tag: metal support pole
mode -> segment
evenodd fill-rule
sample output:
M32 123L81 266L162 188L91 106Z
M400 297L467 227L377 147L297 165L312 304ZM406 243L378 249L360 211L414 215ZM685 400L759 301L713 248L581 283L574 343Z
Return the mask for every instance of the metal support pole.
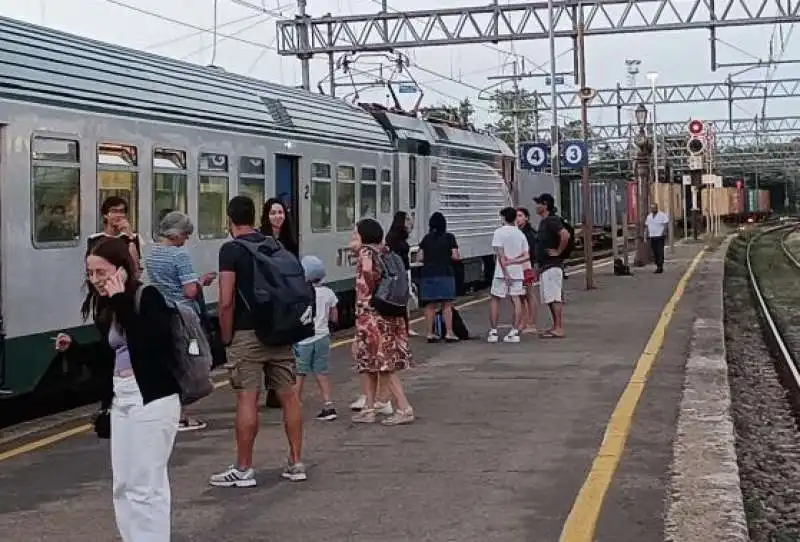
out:
M589 176L589 169L588 164L581 170L581 188L583 204L583 215L582 223L584 250L585 284L587 290L594 288L593 279L593 248L592 243L593 215L591 191ZM580 9L580 20L578 24L576 45L578 45L578 67L579 89L586 90L585 60L583 10ZM588 146L588 102L590 98L584 91L582 97L581 119L582 137Z
M622 219L622 228L623 248L622 256L625 267L629 265L629 250L628 241L629 237L628 226L628 218L627 211L630 207L630 204L628 196L628 191L626 188L623 194L623 212L621 213Z
M304 48L308 48L309 42L309 28L308 21L309 19L306 12L306 0L298 0L298 15L305 23L300 34L301 46ZM302 84L302 88L310 92L310 55L304 54L299 56L301 62Z
M521 167L520 163L519 148L520 139L519 126L519 115L518 111L519 107L519 100L518 60L515 56L513 64L513 92L514 92L512 105L514 141L515 170L519 171Z
M610 215L612 236L612 260L615 261L619 258L618 235L617 210L617 201L616 185L610 183L608 193Z
M558 181L560 173L560 150L558 132L557 103L556 76L555 31L554 5L552 0L548 0L548 22L549 27L548 34L549 40L551 91L551 110L552 114L551 125L551 173Z
M650 177L650 157L651 147L643 128L639 136L639 148L637 170L637 174L639 181L637 228L637 238L636 255L634 261L634 265L640 267L646 265L650 259L650 252L649 245L647 241L645 222L649 207Z

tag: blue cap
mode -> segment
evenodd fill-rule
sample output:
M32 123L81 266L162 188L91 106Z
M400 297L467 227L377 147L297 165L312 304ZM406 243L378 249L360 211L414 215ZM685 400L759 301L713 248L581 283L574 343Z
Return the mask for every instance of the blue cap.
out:
M307 255L302 258L301 264L304 270L306 280L309 282L314 282L321 281L326 275L324 264L318 257L311 255Z

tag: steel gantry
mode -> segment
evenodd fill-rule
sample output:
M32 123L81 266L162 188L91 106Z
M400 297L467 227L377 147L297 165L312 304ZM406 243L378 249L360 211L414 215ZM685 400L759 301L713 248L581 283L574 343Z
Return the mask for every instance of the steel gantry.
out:
M485 6L341 16L300 17L277 22L277 53L286 56L305 56L318 54L462 44L544 39L549 37L548 2L532 2L502 5L495 0L492 5ZM800 0L553 0L553 24L555 38L576 37L578 24L582 17L585 36L693 29L707 29L713 32L718 28L762 24L791 23L800 21Z
M655 87L655 104L678 104L702 102L728 102L730 110L734 101L757 99L761 100L768 99L800 97L800 77L768 80L727 80L723 82L665 85ZM596 94L587 107L592 108L616 108L621 111L625 107L634 107L640 103L653 104L653 88L649 86L623 87L618 84L615 88L596 89ZM581 108L581 98L580 91L576 89L557 92L557 109L562 110L576 110ZM547 110L551 108L550 96L538 92L534 92L538 104L537 110Z

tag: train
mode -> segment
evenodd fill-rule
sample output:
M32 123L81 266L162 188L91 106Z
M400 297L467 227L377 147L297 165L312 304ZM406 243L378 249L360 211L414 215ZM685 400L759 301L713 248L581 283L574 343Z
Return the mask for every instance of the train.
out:
M460 289L487 283L492 271L491 234L499 224L499 210L514 201L514 153L502 140L469 126L431 120L395 107L353 104L335 98L125 48L10 19L0 18L0 314L0 358L3 398L78 392L89 388L92 378L82 361L55 355L53 338L61 330L81 341L99 340L91 323L83 321L79 311L85 291L84 256L88 237L102 228L99 207L104 198L115 194L128 200L131 225L142 239L144 256L152 245L159 213L166 208L184 211L194 220L196 234L187 245L198 273L217 269L218 249L227 239L226 204L236 194L249 195L259 205L277 195L288 207L302 254L315 254L326 263L328 284L338 293L345 321L354 314L354 263L347 248L354 225L363 216L375 217L387 228L396 210L407 210L413 219L412 246L420 241L432 212L441 211L459 242L463 263L459 275ZM213 307L218 293L212 286L205 297Z

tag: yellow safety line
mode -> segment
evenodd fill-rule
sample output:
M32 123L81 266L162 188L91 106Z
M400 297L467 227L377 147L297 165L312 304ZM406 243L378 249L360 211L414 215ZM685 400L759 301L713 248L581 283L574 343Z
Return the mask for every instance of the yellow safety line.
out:
M635 366L634 371L610 418L599 450L592 464L591 470L579 492L565 523L559 541L562 542L593 542L596 526L604 499L624 450L632 423L636 407L645 387L646 381L664 341L664 337L677 305L683 294L687 284L705 253L701 251L694 259L678 283L670 299L665 306L645 347Z
M83 424L81 425L41 439L39 439L4 452L0 453L0 462L4 461L23 454L33 451L76 435L90 431L92 428L92 424ZM472 300L468 301L456 306L457 309L462 309L487 301L491 296L485 296ZM330 348L335 348L350 344L355 340L351 337L333 342ZM595 262L593 266L595 268L608 266L613 262L602 259ZM569 270L573 274L579 274L585 271L585 267L582 263L581 265ZM228 379L214 382L215 389L227 386L229 384ZM410 321L410 324L414 324L424 321L424 317L418 317Z

